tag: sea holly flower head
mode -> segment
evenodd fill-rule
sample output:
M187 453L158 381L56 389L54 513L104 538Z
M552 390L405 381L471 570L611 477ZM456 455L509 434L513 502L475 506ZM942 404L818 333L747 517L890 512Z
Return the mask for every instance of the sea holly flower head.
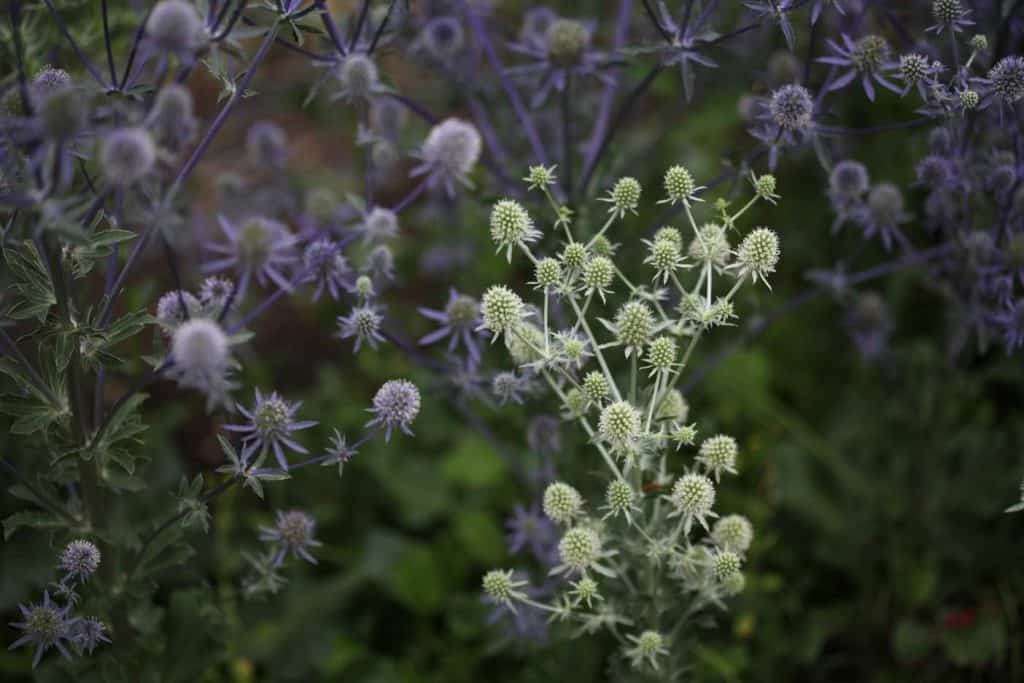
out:
M67 646L74 643L79 617L69 616L71 605L61 607L52 602L48 592L44 592L43 603L34 603L27 606L19 605L21 620L9 624L23 633L11 644L10 649L15 649L24 646L34 646L33 668L37 667L46 651L55 647L64 658L70 660L71 656Z
M275 526L271 527L260 527L260 539L275 546L273 563L275 567L279 567L289 553L293 558L300 558L312 564L318 564L316 559L309 550L319 547L323 544L314 538L316 522L311 516L302 511L296 510L285 511L277 510L276 515Z
M480 350L477 341L477 335L481 325L480 304L477 300L452 288L449 292L448 300L444 308L440 310L421 307L417 309L420 314L440 325L438 329L420 338L419 345L430 345L448 338L448 351L453 352L461 345L468 353L473 362L478 363L480 359Z
M468 187L472 187L468 177L478 162L482 149L482 138L474 125L458 119L449 118L435 125L431 130L418 153L422 163L412 170L412 176L424 176L431 187L444 190L450 196L454 196L456 182Z
M827 42L834 55L826 57L818 57L817 61L847 70L828 83L827 90L834 91L843 88L859 77L862 87L869 100L874 101L875 97L874 82L895 93L901 93L900 89L886 78L883 72L889 61L890 47L885 39L871 33L854 41L845 32L841 37L843 42L838 43L830 39Z
M646 630L637 635L627 634L626 638L634 645L626 650L626 655L635 669L642 669L648 667L657 672L660 668L659 660L669 655L669 651L665 646L664 636L660 632L653 630Z
M65 546L60 556L59 568L65 573L65 579L78 583L84 583L95 573L100 564L101 554L96 545L89 541L82 539L71 542Z
M254 276L261 285L270 282L287 291L293 290L293 284L285 275L285 271L297 262L298 257L295 251L296 239L285 225L261 216L253 216L237 224L222 215L218 217L218 223L226 239L224 243L206 243L206 248L216 256L202 267L204 271L210 273L233 269L244 283ZM244 292L244 288L240 288L240 297Z
M286 449L302 454L307 454L308 450L293 439L292 433L315 426L319 422L313 421L296 421L295 416L303 402L287 402L275 391L266 396L256 387L254 406L248 409L241 405L237 407L248 422L244 424L224 426L226 430L243 434L243 460L249 460L255 452L269 451L273 452L282 470L288 471Z
M373 407L367 410L374 414L374 418L367 422L366 427L377 426L385 431L385 440L389 441L393 430L400 430L409 436L413 435L410 426L415 420L419 413L421 404L420 392L416 385L405 379L396 379L385 382L378 390L373 399Z
M535 241L540 237L540 232L534 228L533 220L523 206L514 200L504 199L499 201L493 206L490 217L490 232L492 240L497 246L497 253L506 250L507 259L510 263L513 249Z
M373 349L377 349L379 343L387 341L381 331L383 321L382 307L366 302L353 306L348 316L341 316L337 317L338 329L337 336L342 339L354 339L354 351L358 354L364 342Z

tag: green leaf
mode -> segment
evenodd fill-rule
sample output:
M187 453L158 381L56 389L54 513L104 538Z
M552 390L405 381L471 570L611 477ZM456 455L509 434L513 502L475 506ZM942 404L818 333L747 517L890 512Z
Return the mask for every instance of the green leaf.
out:
M445 457L442 467L445 477L451 481L469 488L481 488L497 484L503 479L506 473L505 463L487 441L475 436L467 436L459 441L455 449Z
M9 288L12 294L13 304L7 311L8 316L15 319L35 318L42 322L49 310L56 302L48 273L33 245L27 241L21 246L11 245L2 249L3 258L12 276Z
M47 512L37 511L23 511L12 514L3 520L4 540L8 540L18 528L49 529L60 529L68 526L66 521Z

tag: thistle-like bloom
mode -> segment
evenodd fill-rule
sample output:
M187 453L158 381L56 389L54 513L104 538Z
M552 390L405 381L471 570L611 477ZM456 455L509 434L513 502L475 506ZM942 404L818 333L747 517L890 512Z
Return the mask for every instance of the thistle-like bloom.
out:
M653 630L646 630L637 635L630 634L625 637L634 644L624 652L634 668L641 669L648 666L655 671L659 671L659 659L669 655L669 651L665 645L664 637L660 632Z
M80 539L71 542L64 548L60 556L59 567L65 574L65 581L70 580L76 583L84 583L94 574L100 565L101 555L96 545L86 540Z
M291 291L294 285L284 276L284 269L294 264L298 259L295 250L296 239L285 225L273 220L258 216L250 217L237 226L224 216L218 216L218 222L226 238L226 243L206 243L206 248L219 256L203 266L203 272L217 272L233 268L244 283L254 276L261 285L270 280L285 291ZM244 290L240 287L240 297Z
M692 98L695 79L693 67L697 65L707 68L714 68L718 66L716 62L701 52L702 44L710 46L717 35L707 29L706 24L712 12L698 12L692 20L682 20L677 22L663 0L659 0L657 7L657 15L654 20L663 41L653 46L643 46L624 50L628 53L655 53L659 55L661 64L667 67L677 67L683 84L686 101ZM685 15L689 19L689 12L681 10Z
M519 325L525 315L523 301L515 292L502 285L493 285L485 292L481 301L481 310L483 320L478 329L486 330L493 333L493 341L503 335L507 336L513 329Z
M616 554L616 551L604 551L600 534L594 529L583 526L577 526L567 530L560 541L558 547L560 563L550 571L550 575L561 574L569 575L580 574L584 575L591 570L611 577L615 575L612 570L600 564L601 559Z
M504 199L499 201L493 206L490 217L490 231L492 240L497 246L497 253L506 250L507 259L510 263L513 249L535 241L540 237L541 233L534 228L533 221L526 209L515 200Z
M531 39L508 45L511 50L532 59L533 63L506 69L510 75L534 79L534 94L531 100L532 107L540 107L552 91L563 92L570 81L577 82L585 77L593 77L607 84L612 78L601 71L607 61L606 55L591 48L591 30L584 22L566 18L554 18L547 26L542 40Z
M308 450L292 438L292 433L317 425L317 421L297 421L293 418L301 406L301 402L288 403L276 391L265 397L257 387L255 393L255 403L251 409L239 406L239 410L249 423L238 425L225 425L224 429L243 434L243 460L247 460L258 451L273 451L282 470L289 470L285 452L286 448L301 454L307 454Z
M158 53L173 54L184 61L190 61L194 52L201 46L205 33L203 23L194 5L182 0L161 0L151 11L145 27L145 36L149 49Z
M79 620L74 627L74 639L87 654L92 655L96 647L101 643L110 643L111 641L106 634L106 627L104 623L95 617L87 617Z
M193 318L179 325L173 332L169 357L171 364L167 373L183 388L195 389L207 396L207 410L225 400L227 393L234 387L229 378L232 362L229 353L231 341L218 323L207 318Z
M373 407L367 410L376 416L365 425L369 427L378 425L385 430L385 440L389 442L393 430L398 429L408 435L413 435L410 426L419 413L421 404L420 393L416 385L406 379L398 379L385 382L378 390L373 399Z
M346 277L351 271L348 264L337 243L327 238L323 238L314 241L307 246L303 255L303 271L307 273L305 281L317 284L312 300L318 301L326 288L332 299L337 300L341 297L341 290L346 284Z
M180 325L187 320L198 315L202 309L200 301L190 292L176 290L165 293L158 301L156 309L156 319L164 333L171 334Z
M705 466L706 470L714 475L716 483L718 482L723 471L736 475L735 467L738 454L738 448L736 440L729 436L720 434L704 440L700 447L697 461Z
M932 12L936 23L925 30L938 34L948 31L955 33L962 31L964 27L974 25L973 21L967 18L970 12L963 7L961 0L933 0L932 7Z
M520 589L528 585L528 582L517 578L512 570L491 570L482 578L482 586L485 593L494 602L505 605L514 610L513 601L524 599L528 596Z
M942 64L918 53L909 53L901 56L898 62L893 65L893 73L903 81L904 87L900 96L905 96L912 88L916 88L922 99L928 100L930 91L935 83L936 78L943 68Z
M551 567L557 562L557 543L559 536L557 526L548 517L541 513L540 503L535 501L528 507L518 504L514 506L513 512L506 521L505 526L507 530L506 540L509 554L516 555L526 549L541 563Z
M425 176L429 185L434 188L443 188L449 196L454 196L456 182L472 188L468 176L478 162L482 148L481 136L473 125L459 119L449 118L434 126L423 143L418 155L422 162L411 171L412 176Z
M741 243L736 252L736 261L729 267L737 269L740 277L750 276L753 282L762 281L770 288L766 277L773 273L781 255L778 236L773 230L763 227L759 227L750 232Z
M800 84L787 84L773 91L769 98L759 100L758 124L751 133L770 147L769 168L776 168L779 150L783 147L800 145L816 133L817 127L815 120L816 113L814 99L809 90Z
M449 292L448 300L443 310L432 309L421 307L417 309L420 314L438 323L442 327L422 337L418 343L422 345L429 345L448 338L448 352L455 352L460 343L468 353L474 363L480 363L480 349L476 339L481 322L479 301L469 296L460 294L453 287Z
M575 518L581 514L583 506L583 499L579 492L569 484L562 482L553 482L547 486L544 493L542 506L545 516L554 522L568 526Z
M844 88L859 76L862 87L869 100L874 101L875 97L874 82L895 93L901 93L900 88L884 77L883 70L889 62L890 47L883 37L871 34L861 37L855 42L844 32L841 45L830 38L827 42L834 56L820 57L817 61L838 67L848 69L829 83L827 89L831 91Z
M331 100L342 100L346 102L360 102L368 100L381 89L378 70L376 64L369 55L358 52L351 52L340 60L334 70L334 76L337 83L337 91L332 95Z
M642 421L640 412L627 401L618 401L607 406L602 410L599 420L598 431L601 438L617 449L623 451L629 451L641 433Z
M610 204L608 211L620 220L630 213L636 215L642 191L641 184L633 177L622 177L616 181L615 185L610 189L606 197L599 198L599 200Z
M782 32L790 52L795 49L795 33L788 15L790 7L794 3L790 0L749 0L743 4L753 12L755 18L760 22L768 21L777 24Z
M906 238L900 233L899 225L908 221L910 217L906 212L903 194L895 184L883 182L873 186L868 195L865 209L857 213L855 219L863 231L865 238L871 239L876 236L880 237L886 250L890 250L894 240L904 242Z
M1014 55L1003 58L992 67L984 79L978 79L979 83L986 88L986 91L999 106L1012 106L1024 97L1024 57Z
M60 607L52 602L48 592L44 592L43 603L32 603L27 607L19 605L22 621L10 622L11 626L22 631L22 635L12 643L9 649L14 649L28 645L34 646L33 668L37 667L43 655L49 648L56 648L68 661L72 657L66 646L74 641L75 630L79 617L69 617L70 605Z
M276 568L281 565L286 555L290 553L294 557L300 557L312 564L317 564L317 559L310 554L309 549L320 547L323 543L313 538L316 523L314 519L304 512L297 510L286 511L278 510L276 514L276 521L274 527L260 527L260 540L270 543L276 546L274 553L273 564Z
M279 169L285 166L288 156L288 141L286 132L277 124L271 121L258 121L250 126L247 131L245 148L249 162L257 167L269 167L273 169Z
M719 548L741 554L748 550L752 542L754 534L753 528L750 522L746 517L736 514L731 514L721 518L714 524L711 534L712 539Z
M687 534L694 520L707 530L707 517L718 517L712 510L716 496L715 486L710 479L702 475L691 473L677 479L668 498L676 509L669 516L682 516L684 520L684 530Z
M100 165L106 178L115 186L125 188L145 178L154 168L157 158L156 146L150 134L145 129L128 127L116 130L105 138L99 156Z
M337 321L339 329L338 337L342 339L354 338L354 351L358 354L364 342L374 349L378 348L378 343L386 341L381 329L383 318L380 307L367 302L353 306L348 316L338 316Z
M192 140L198 130L198 123L194 115L193 100L190 90L179 84L173 83L165 86L158 91L151 110L146 119L146 124L152 131L156 140L169 149L176 152Z

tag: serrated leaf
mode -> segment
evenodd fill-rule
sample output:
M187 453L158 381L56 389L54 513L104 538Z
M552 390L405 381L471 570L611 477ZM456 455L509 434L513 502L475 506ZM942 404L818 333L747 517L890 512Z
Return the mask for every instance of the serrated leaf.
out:
M8 540L17 530L24 527L38 529L57 529L67 527L67 523L62 519L47 512L37 511L22 511L12 514L3 520L4 540Z

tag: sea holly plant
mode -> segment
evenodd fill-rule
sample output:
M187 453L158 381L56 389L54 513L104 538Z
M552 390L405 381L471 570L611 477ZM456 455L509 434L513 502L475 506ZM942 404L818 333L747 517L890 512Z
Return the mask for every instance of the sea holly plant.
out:
M298 200L282 184L288 160L288 136L273 122L257 122L248 129L245 150L251 167L274 170L269 186L237 176L219 181L218 212L199 221L186 218L187 181L229 116L252 91L249 85L274 42L285 34L298 38L300 20L316 8L329 28L334 22L320 3L285 2L254 4L162 0L138 16L126 55L116 55L105 1L101 10L109 75L96 67L69 32L52 2L32 10L23 2L7 3L15 73L4 81L4 112L0 119L0 257L5 288L0 301L0 412L8 451L0 461L9 494L23 508L3 519L4 538L32 533L54 551L54 576L37 576L12 625L11 649L31 648L33 667L59 653L66 675L77 678L102 669L104 681L158 678L162 601L170 602L174 619L212 625L219 616L200 572L164 585L170 571L190 567L201 538L216 522L215 500L237 486L263 500L267 488L314 464L342 469L370 439L410 435L421 406L419 388L406 378L383 382L368 405L362 431L354 437L337 429L319 453L311 453L308 431L317 425L298 399L245 379L243 353L256 334L253 323L285 295L349 300L353 313L339 317L339 337L372 345L379 341L379 295L396 275L388 241L398 234L397 212L356 199L348 206L321 190ZM150 463L159 446L148 441L147 388L165 379L181 401L223 428L217 436L224 464L169 485ZM251 544L266 551L243 553L249 573L233 577L244 596L278 592L296 560L317 564L316 520L303 509L278 509L264 526L252 519ZM79 61L82 73L27 63L25 44L41 16L57 23ZM205 129L196 115L191 92L179 84L202 65L224 86L219 112ZM450 156L443 139L423 172L443 184L473 170L475 155L449 170ZM132 281L153 250L174 288L162 295ZM180 256L195 245L206 255L199 264ZM217 226L216 238L196 229L206 221ZM242 46L248 37L258 41L252 55ZM196 606L196 613L174 612L182 604Z
M739 443L727 434L702 434L700 415L693 415L678 387L698 343L707 335L726 329L738 318L736 296L745 287L767 286L780 258L779 236L768 227L740 228L742 218L754 204L778 200L773 175L751 176L750 199L735 209L720 199L708 207L713 220L699 225L694 215L705 191L683 165L665 172L662 203L682 207L684 227L662 226L644 243L644 281L626 276L639 270L617 255L612 235L627 233L641 203L644 188L634 178L620 178L601 200L608 205L602 224L594 231L581 220L571 220L550 191L554 168L533 168L527 179L533 189L544 194L555 211L550 229L542 230L524 206L508 198L495 203L491 215L491 235L498 250L509 257L525 257L535 270L531 286L541 301L530 305L513 287L498 283L481 296L482 329L508 348L521 380L543 384L560 403L563 420L575 424L586 436L600 480L552 481L543 492L542 513L558 530L557 551L548 570L557 587L542 601L524 575L509 569L493 569L482 578L487 599L512 616L522 610L545 613L570 638L607 630L621 645L614 666L619 673L672 681L684 674L695 629L744 587L743 560L754 536L751 524L740 514L728 514L716 505L717 490L739 467ZM561 242L548 256L535 246L543 239Z

